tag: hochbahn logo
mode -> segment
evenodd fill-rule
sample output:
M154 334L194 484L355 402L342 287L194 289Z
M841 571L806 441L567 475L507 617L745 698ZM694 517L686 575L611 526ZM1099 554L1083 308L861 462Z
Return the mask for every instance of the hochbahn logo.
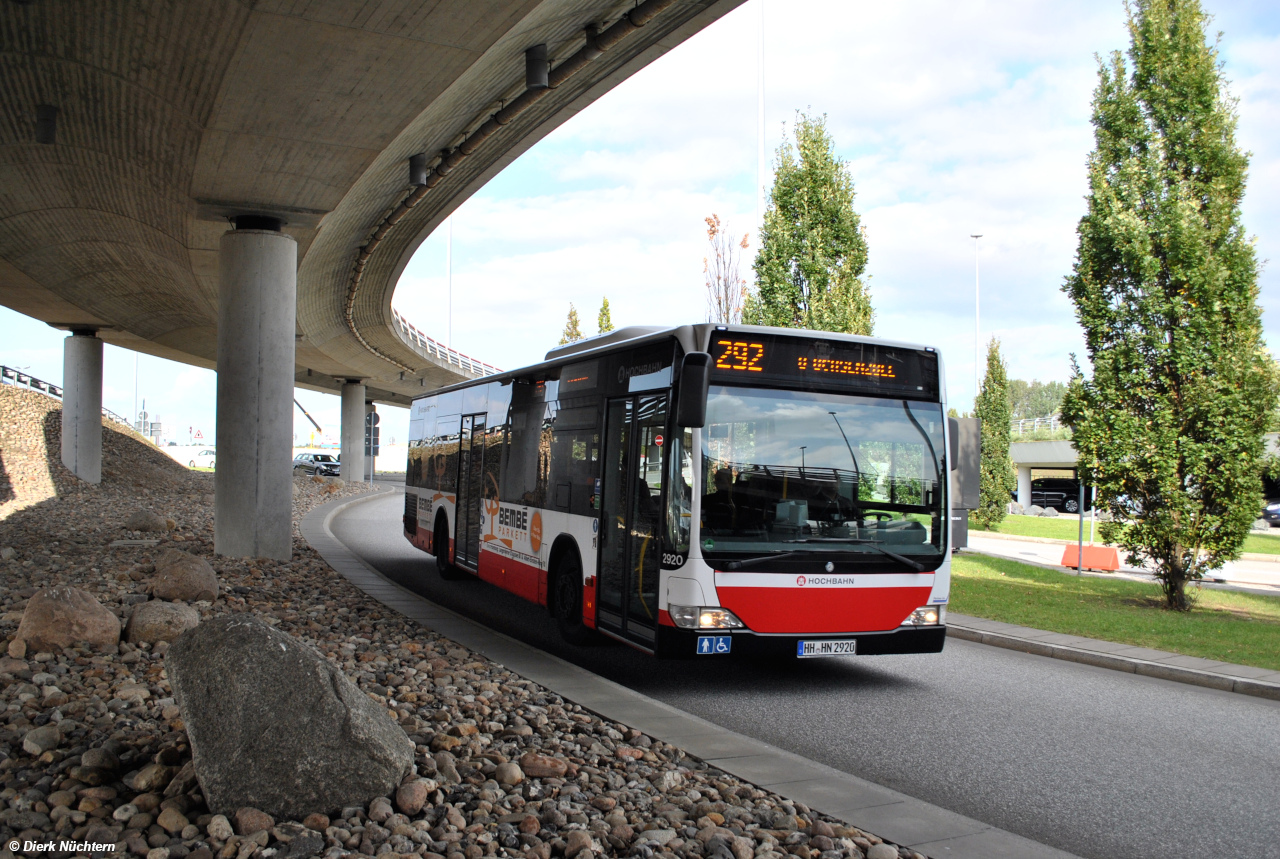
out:
M796 577L796 584L799 588L808 585L820 587L827 586L853 586L855 583L855 577L851 576L826 576L808 577L801 575Z
M618 372L618 383L627 382L632 377L646 375L657 372L663 368L663 364L660 360L648 363L632 366L620 366Z

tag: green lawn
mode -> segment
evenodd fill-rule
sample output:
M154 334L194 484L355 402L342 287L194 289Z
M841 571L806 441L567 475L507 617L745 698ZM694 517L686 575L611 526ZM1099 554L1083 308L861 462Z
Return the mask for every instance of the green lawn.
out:
M948 607L956 612L1051 631L1170 651L1188 655L1280 671L1280 598L1213 589L1192 589L1197 594L1195 607L1190 613L1176 613L1161 609L1162 594L1155 584L1088 576L1078 577L1008 560L976 555L958 555L953 558L951 599Z
M1079 522L1073 519L1016 515L1009 515L993 530L999 533L1014 535L1060 539L1075 541L1078 537ZM1280 532L1273 536L1249 534L1245 540L1243 552L1280 555ZM1084 526L1084 538L1088 542L1090 530L1090 524L1086 515ZM1094 540L1100 542L1100 523L1094 523ZM982 531L976 525L971 518L970 527L971 531Z

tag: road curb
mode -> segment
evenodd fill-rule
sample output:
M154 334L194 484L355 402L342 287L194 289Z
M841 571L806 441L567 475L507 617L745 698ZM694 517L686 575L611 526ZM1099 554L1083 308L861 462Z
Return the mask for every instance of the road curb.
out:
M1280 701L1280 684L1195 669L1031 639L1009 634L961 626L951 621L948 625L948 635L959 639L1097 667L1273 700Z

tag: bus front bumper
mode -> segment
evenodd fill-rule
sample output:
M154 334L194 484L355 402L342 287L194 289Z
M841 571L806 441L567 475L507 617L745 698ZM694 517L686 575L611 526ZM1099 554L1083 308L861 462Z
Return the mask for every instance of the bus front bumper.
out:
M662 626L657 629L654 652L656 657L671 659L700 658L796 658L802 642L855 642L855 655L874 655L936 653L943 651L946 635L946 625L933 626L903 627L889 632L804 635L763 635L747 630L694 630ZM724 637L729 639L726 651Z

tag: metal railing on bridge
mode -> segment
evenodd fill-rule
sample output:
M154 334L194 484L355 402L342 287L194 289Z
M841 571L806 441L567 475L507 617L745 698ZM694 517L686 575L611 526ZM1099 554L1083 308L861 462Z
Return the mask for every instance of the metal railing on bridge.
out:
M1062 429L1066 426L1062 421L1060 415L1056 414L1045 417L1030 419L1016 419L1011 421L1011 433L1017 435L1039 431L1056 431Z
M63 399L63 388L33 377L20 370L6 366L0 365L0 384L6 384L18 387L23 387L40 392L59 400ZM114 412L104 407L102 411L103 416L124 426L133 429L132 424L126 419Z
M498 368L465 355L441 344L421 332L404 318L396 309L392 308L393 320L400 335L412 346L426 356L443 362L479 376L489 375L501 372Z

